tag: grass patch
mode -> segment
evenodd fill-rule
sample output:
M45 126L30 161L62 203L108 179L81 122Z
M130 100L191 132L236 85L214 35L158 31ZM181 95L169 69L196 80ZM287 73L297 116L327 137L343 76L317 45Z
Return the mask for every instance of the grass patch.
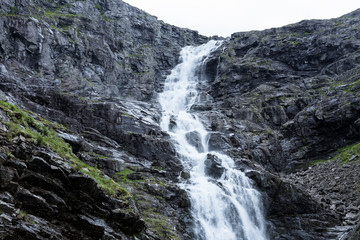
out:
M115 174L118 180L119 181L123 183L134 182L134 180L129 179L128 176L130 173L136 172L135 171L128 168L125 168L123 171L119 172L118 172ZM140 180L135 180L138 181Z
M27 213L28 212L23 211L25 210L20 210L18 215L17 216L17 217L22 219L29 223L34 224L36 223L31 219L30 218Z
M77 18L75 17L81 18L85 18L84 16L80 15L65 13L58 13L50 11L48 11L44 13L44 17L45 16L51 19L62 17L71 18Z
M358 79L356 80L351 82L345 81L329 82L329 91L338 90L352 94L356 96L360 95L359 94L360 83L360 79Z
M348 163L352 157L352 156L356 155L360 155L360 142L338 149L340 150L337 150L338 154L331 159L331 160L340 159L343 164ZM359 161L358 159L357 161Z
M7 125L8 129L6 135L9 139L13 139L14 137L22 135L29 141L42 146L46 146L50 148L60 156L70 161L73 168L81 172L90 176L95 179L98 185L104 192L113 197L116 197L123 200L129 200L131 196L130 192L110 178L106 176L96 167L92 167L79 160L73 152L71 146L62 139L57 136L55 129L60 128L59 125L51 124L47 125L48 121L44 122L39 121L29 115L29 113L20 109L16 106L4 101L0 101L0 108L8 115L11 120Z
M309 164L311 165L315 165L318 164L325 163L332 160L333 159L318 159L313 161Z
M156 235L160 237L160 239L164 239L179 240L180 238L173 232L172 228L173 228L166 220L161 218L161 214L160 214L153 212L152 212L150 216L151 217L145 217L144 219L148 226L150 230L154 232Z
M308 166L324 163L329 161L333 161L339 159L343 165L344 164L349 163L352 157L358 155L358 159L355 161L358 162L360 161L360 142L350 145L346 146L337 150L337 154L333 157L329 159L321 159L315 160L309 163Z
M136 180L133 180L128 177L128 175L135 172L134 170L127 168L126 167L123 171L115 173L115 179L119 182L123 184L145 183L152 184L157 184L164 188L168 187L167 186L164 182L157 178L153 177L149 177L143 178L143 175L140 179Z
M110 157L98 154L94 152L90 152L88 153L91 157L95 158L102 159L106 160L104 159L110 159Z

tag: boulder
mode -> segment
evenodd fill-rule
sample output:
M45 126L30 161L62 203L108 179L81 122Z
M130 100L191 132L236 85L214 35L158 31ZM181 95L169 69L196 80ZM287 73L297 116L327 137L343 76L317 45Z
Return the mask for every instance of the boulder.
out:
M213 178L218 179L222 176L225 171L225 169L222 165L222 160L217 157L216 155L208 154L207 153L207 157L204 163L205 165L205 174Z
M204 148L201 141L201 137L200 133L196 131L194 131L186 133L186 139L188 143L195 147L198 151L199 153L204 152Z

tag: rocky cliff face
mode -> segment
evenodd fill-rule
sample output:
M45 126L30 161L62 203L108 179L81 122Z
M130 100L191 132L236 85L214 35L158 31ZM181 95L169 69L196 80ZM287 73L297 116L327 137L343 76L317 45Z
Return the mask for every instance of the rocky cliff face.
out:
M136 236L142 239L166 239L179 238L186 233L185 225L188 202L186 194L175 185L181 166L175 157L174 148L167 135L161 132L158 124L159 114L155 99L165 77L177 62L180 50L183 46L203 43L207 39L196 32L169 25L121 1L10 1L1 1L0 9L1 13L0 59L2 99L32 111L48 119L65 125L59 136L71 145L74 158L62 155L63 150L56 146L47 144L48 139L40 142L35 139L48 136L36 136L37 129L28 129L32 134L15 131L9 124L9 116L14 112L3 112L3 136L4 154L1 163L1 212L2 216L1 239L7 239L11 236L18 239L132 239ZM110 177L131 191L131 198L123 203L122 194L111 194L96 187ZM107 176L95 176L91 166L101 169ZM26 128L27 123L16 121L16 127ZM89 164L85 166L73 166L79 160ZM119 187L110 184L111 193ZM34 158L42 163L30 165ZM39 125L51 127L40 120ZM61 186L61 191L55 190L57 185ZM12 140L19 135L22 140ZM55 174L62 171L60 178ZM53 182L58 183L52 189ZM10 118L12 123L17 119ZM39 202L31 203L35 199Z
M191 239L192 219L188 212L190 204L186 193L177 186L178 177L188 178L177 158L173 144L159 126L160 112L156 99L166 75L177 62L181 46L200 44L208 40L193 31L169 25L119 0L96 0L86 1L64 0L43 0L21 1L5 0L0 3L0 87L1 91L0 206L0 230L2 239L144 239ZM356 11L337 19L322 21L306 21L280 28L263 31L233 34L211 58L203 70L209 80L207 86L200 86L201 100L193 106L193 111L199 113L211 134L209 142L212 149L225 152L235 159L238 168L246 173L264 195L271 239L341 239L359 239L359 197L359 134L360 104L359 100L360 56L360 12ZM22 110L6 103L17 104Z
M269 219L277 226L286 222L287 226L275 227L275 232L282 228L287 229L283 233L272 235L271 239L338 239L334 236L324 236L322 232L330 233L329 226L355 224L359 217L359 175L358 170L359 160L358 153L360 105L359 97L360 59L360 37L359 33L360 13L359 10L339 18L325 21L315 20L306 21L276 29L271 29L259 32L235 33L212 58L205 70L209 77L210 87L205 88L203 94L211 101L204 101L195 110L200 111L213 131L210 141L215 149L221 149L239 161L239 169L255 168L259 165L268 171L279 175L283 182L268 184L269 177L264 172L258 176L252 172L248 173L269 197ZM299 199L298 189L307 192L316 203L311 206L303 193ZM339 220L337 224L328 222L332 217L322 217L321 208ZM283 186L287 183L296 183L288 188ZM290 172L297 172L286 177ZM287 230L290 225L292 230Z
M161 83L168 71L177 61L179 51L182 46L199 43L205 41L205 37L199 36L196 32L172 26L159 21L154 17L121 1L10 1L1 2L1 11L2 17L1 26L3 30L0 37L1 47L1 60L9 71L22 68L22 72L18 71L18 77L22 78L27 86L31 85L35 82L42 81L42 85L49 85L59 87L62 91L85 97L92 96L124 97L139 100L149 100L155 91L159 91Z

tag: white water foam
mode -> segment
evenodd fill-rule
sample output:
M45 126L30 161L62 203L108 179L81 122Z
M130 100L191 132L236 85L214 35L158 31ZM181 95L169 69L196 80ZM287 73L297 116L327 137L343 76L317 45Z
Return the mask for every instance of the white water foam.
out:
M207 142L208 132L197 116L190 113L190 108L200 98L196 86L203 77L200 70L206 60L207 56L221 45L221 42L212 40L206 44L196 47L187 46L181 50L181 63L175 67L165 81L164 90L159 97L163 112L161 122L161 128L169 133L176 143L177 151L181 157L184 168L190 173L191 178L182 184L183 188L187 190L190 196L192 213L195 220L194 234L196 239L201 240L266 240L266 226L262 212L262 206L260 193L252 187L250 181L243 172L234 169L234 160L223 154L216 152L209 152ZM209 157L215 159L221 166L222 176L216 179L206 174L206 161ZM196 134L198 145L189 140L189 134Z

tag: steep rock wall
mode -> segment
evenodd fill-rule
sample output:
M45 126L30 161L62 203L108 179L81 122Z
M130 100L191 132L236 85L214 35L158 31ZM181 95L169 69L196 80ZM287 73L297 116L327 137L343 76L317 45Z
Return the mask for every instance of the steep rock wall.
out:
M328 20L309 20L279 28L233 34L213 56L203 71L208 75L210 86L203 88L204 101L193 108L203 116L212 132L209 142L213 149L224 151L237 160L239 169L260 169L263 175L252 172L248 173L269 197L269 219L277 226L272 239L338 239L329 227L335 223L330 223L326 228L326 222L334 217L340 220L337 224L344 225L344 229L356 223L359 216L358 188L359 176L356 169L359 162L357 144L353 145L341 155L342 164L330 163L332 173L328 172L330 168L321 165L339 158L337 152L339 148L359 142L360 97L359 92L360 66L360 37L359 33L360 11L358 10L339 18ZM263 167L278 176L286 182L292 183L312 196L308 199L316 200L319 210L312 209L310 203L288 192L296 193L295 189L291 190L281 183L275 184L261 168ZM318 220L320 232L316 233L312 222ZM291 172L298 172L292 178L283 177ZM331 216L323 217L321 207ZM298 204L287 204L286 198L293 203L300 201ZM321 164L312 169L312 164ZM333 174L339 176L332 180ZM336 194L339 190L343 194ZM290 231L287 226L292 226ZM294 209L294 205L300 206Z

